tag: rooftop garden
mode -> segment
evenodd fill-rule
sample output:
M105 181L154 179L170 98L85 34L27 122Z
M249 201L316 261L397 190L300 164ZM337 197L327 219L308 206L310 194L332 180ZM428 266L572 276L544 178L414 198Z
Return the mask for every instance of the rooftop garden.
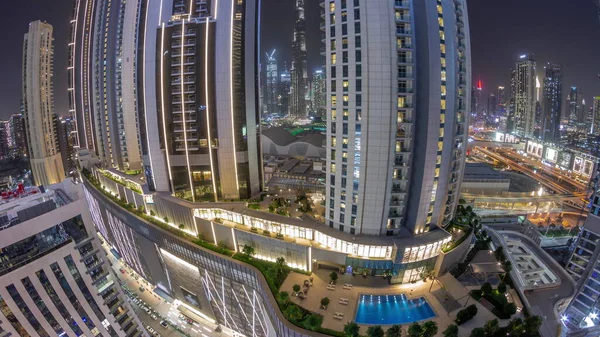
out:
M289 267L283 257L278 258L276 262L267 261L254 258L254 247L245 245L240 252L236 252L223 245L218 245L205 241L201 234L197 237L188 233L181 228L169 224L166 218L162 221L156 218L151 210L148 214L143 206L136 208L133 204L129 203L105 190L100 184L98 180L87 170L83 168L82 173L93 186L111 200L135 215L179 237L218 254L230 257L241 262L251 265L260 271L263 275L284 317L293 324L301 328L329 335L343 337L344 333L337 331L328 329L321 327L323 318L320 314L309 311L290 301L289 293L279 291L285 279L291 271L307 274L309 274L301 270Z

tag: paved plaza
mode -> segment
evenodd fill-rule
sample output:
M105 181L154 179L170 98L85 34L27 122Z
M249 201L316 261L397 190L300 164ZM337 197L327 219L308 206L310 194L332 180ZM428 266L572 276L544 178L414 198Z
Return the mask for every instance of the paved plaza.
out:
M326 288L329 283L329 275L333 270L321 269L313 272L313 285L309 287L306 298L302 299L290 295L291 300L308 310L321 314L324 318L322 326L334 330L342 331L345 324L355 319L359 296L363 294L382 295L396 295L403 294L409 299L425 297L436 315L432 320L438 324L439 330L436 336L443 337L442 332L447 325L454 324L456 313L466 305L475 304L478 308L478 314L470 321L459 327L459 335L467 337L474 328L483 326L486 321L496 318L490 311L470 297L461 300L458 307L454 305L455 300L435 281L432 287L432 281L390 285L383 277L369 276L365 278L359 275L353 276L349 274L339 275L334 291ZM279 290L292 294L294 283L302 286L309 276L291 272ZM325 310L320 308L320 300L327 296L330 300L329 307ZM336 312L343 313L343 320L333 318ZM409 324L402 324L403 335L406 335ZM353 285L351 290L342 288L346 282ZM347 305L339 303L341 298L349 299ZM360 325L362 334L366 333L367 325ZM444 307L455 307L449 314ZM500 320L501 325L507 324L508 320ZM385 331L390 325L382 325Z

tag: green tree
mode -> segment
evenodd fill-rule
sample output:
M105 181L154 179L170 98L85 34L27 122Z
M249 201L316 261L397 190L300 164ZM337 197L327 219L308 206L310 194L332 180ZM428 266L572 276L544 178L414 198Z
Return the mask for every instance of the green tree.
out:
M329 276L331 281L334 283L335 283L338 278L338 276L337 272L331 272Z
M286 316L289 320L296 321L297 321L303 318L303 313L301 309L296 305L289 305L285 310L284 312Z
M451 324L447 326L447 327L443 332L443 336L446 337L458 337L458 330L459 332L458 326L454 324Z
M432 337L436 335L438 331L438 327L436 322L432 321L427 321L422 325L423 331L421 335L421 337Z
M506 333L511 335L509 336L523 336L523 332L525 331L525 326L524 321L520 318L515 318L509 322L506 328Z
M538 316L532 316L525 318L524 324L526 329L530 334L536 331L538 331L542 324L542 319Z
M492 287L490 283L489 282L485 282L481 287L481 289L482 295L489 294L492 292Z
M326 308L330 302L330 301L328 297L325 297L321 299L320 303L322 307Z
M504 315L505 314L510 316L516 313L516 305L513 303L506 303L503 308Z
M401 337L402 331L402 326L400 325L392 325L386 332L386 337Z
M280 302L285 303L289 302L289 293L285 291L281 292L278 295Z
M498 285L497 289L500 294L504 294L507 290L506 284L503 282L502 282Z
M179 224L178 228L181 230L183 230L185 228L184 224Z
M300 291L301 287L300 285L296 284L294 284L293 287L293 291L296 293Z
M247 244L244 244L243 246L242 253L250 257L255 254L255 248Z
M500 327L499 328L499 323L498 319L495 319L488 321L484 324L483 329L485 333L486 336L494 336L498 331Z
M284 267L286 266L286 262L284 257L280 257L276 259L276 264L280 267Z
M368 327L367 332L367 336L370 337L384 337L384 332L380 325L376 325L378 326L372 326Z
M486 337L486 336L485 332L483 328L479 327L480 328L476 328L471 331L470 337Z
M316 329L317 327L321 326L323 319L324 318L320 315L315 314L311 314L306 317L304 321L304 325L307 329L312 330Z
M164 217L163 219L165 223L168 223L169 222L169 218L168 217Z
M421 337L422 333L423 333L423 329L421 325L419 323L415 322L416 323L411 324L408 329L408 337Z
M360 327L354 322L353 321L346 323L344 326L343 331L346 337L359 337L359 331Z

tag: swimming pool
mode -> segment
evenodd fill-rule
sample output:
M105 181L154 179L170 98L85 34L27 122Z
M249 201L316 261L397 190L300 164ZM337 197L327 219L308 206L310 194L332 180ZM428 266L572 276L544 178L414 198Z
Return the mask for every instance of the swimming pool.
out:
M413 299L409 299L403 294L398 295L360 295L355 321L357 324L402 324L415 322L435 317L435 313L425 298L421 297Z

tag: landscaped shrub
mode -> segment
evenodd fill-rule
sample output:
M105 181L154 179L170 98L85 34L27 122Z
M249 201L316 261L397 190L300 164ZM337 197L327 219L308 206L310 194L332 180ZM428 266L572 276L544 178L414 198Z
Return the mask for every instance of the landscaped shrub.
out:
M461 325L473 318L477 313L477 305L473 304L460 311L457 313L456 324Z

